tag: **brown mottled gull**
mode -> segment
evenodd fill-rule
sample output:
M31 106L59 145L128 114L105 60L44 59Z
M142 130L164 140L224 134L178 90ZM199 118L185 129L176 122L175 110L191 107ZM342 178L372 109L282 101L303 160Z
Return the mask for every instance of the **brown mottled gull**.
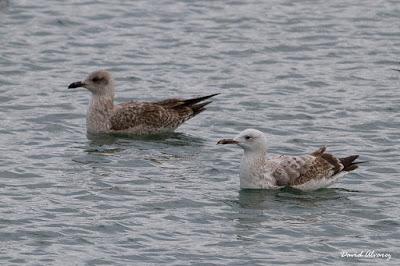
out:
M83 87L89 90L92 94L92 96L87 114L87 131L90 133L117 133L115 132L138 134L152 134L173 131L184 122L205 110L205 106L212 102L210 101L204 101L218 94L213 94L202 97L183 100L184 99L169 99L157 102L138 102L134 101L123 103L118 105L114 105L114 84L110 73L104 70L100 70L92 73L83 81L71 83L68 87L70 89L79 87Z
M266 137L263 132L253 129L246 129L233 139L222 139L217 144L236 144L244 149L244 154L241 161L240 170L240 187L243 189L273 189L288 186L307 191L326 187L332 184L345 174L357 168L359 162L355 162L359 155L355 155L343 158L338 158L325 152L327 148L323 147L310 154L299 156L290 156L284 155L267 159L267 150Z

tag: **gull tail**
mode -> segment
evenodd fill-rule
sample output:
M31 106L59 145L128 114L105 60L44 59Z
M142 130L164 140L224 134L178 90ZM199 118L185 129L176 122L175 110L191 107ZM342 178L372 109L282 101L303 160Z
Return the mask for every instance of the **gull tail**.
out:
M219 94L220 93L215 93L217 94L213 94L201 97L184 100L183 101L182 106L189 107L193 112L192 117L206 110L205 106L211 103L213 101L207 101L203 102L203 101L215 96Z
M349 172L354 170L358 168L358 164L364 163L367 161L361 161L355 162L355 160L360 156L358 155L354 155L343 158L339 158L340 161L344 167L342 170L342 171L346 171Z
M201 97L193 98L185 100L182 101L182 106L185 106L192 107L196 104L212 97L213 97L220 94L218 93L214 93L216 94L213 94ZM210 100L209 104L211 102Z
M202 103L196 104L191 106L191 108L193 111L193 116L194 116L204 111L205 110L206 110L205 106L211 103L213 101L207 101Z

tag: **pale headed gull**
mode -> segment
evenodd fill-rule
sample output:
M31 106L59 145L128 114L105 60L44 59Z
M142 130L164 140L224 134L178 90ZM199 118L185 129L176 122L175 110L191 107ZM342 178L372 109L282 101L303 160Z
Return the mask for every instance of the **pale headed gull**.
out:
M71 83L67 88L71 89L79 87L83 87L87 89L91 92L92 96L86 118L87 130L88 133L117 133L115 132L138 134L150 134L173 131L184 122L205 110L205 106L212 101L204 101L218 94L213 94L202 97L187 99L168 99L156 102L140 102L132 101L124 103L118 105L114 105L114 83L110 73L104 70L100 70L92 73L83 81Z
M307 191L327 187L332 184L345 174L357 168L359 162L355 162L359 155L354 155L343 158L338 158L325 152L327 148L323 147L310 154L295 156L289 156L285 155L269 158L267 156L267 140L264 133L255 129L247 129L238 134L234 139L221 139L217 144L235 144L243 148L244 152L240 166L240 185L241 189L276 189L284 186L288 186Z

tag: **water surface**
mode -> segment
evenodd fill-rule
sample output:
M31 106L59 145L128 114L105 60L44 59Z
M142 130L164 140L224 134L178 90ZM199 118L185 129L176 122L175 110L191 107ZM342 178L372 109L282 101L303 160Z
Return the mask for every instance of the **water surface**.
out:
M361 262L367 264L399 264L400 214L399 156L400 104L400 74L390 68L400 68L400 3L396 1L128 1L4 1L0 2L0 200L0 264L9 265L205 265L340 264ZM111 70L116 82L118 103L129 99L150 100L179 96L188 97L221 92L205 113L189 121L174 134L155 138L95 137L86 135L85 116L89 95L85 90L66 90L69 84L100 68ZM340 155L360 154L367 163L331 188L309 193L290 190L272 191L239 191L238 170L241 152L238 148L215 146L218 139L233 136L249 126L267 132L271 153L302 154L326 144L332 153ZM364 250L391 253L391 260L341 258L341 251L360 252Z

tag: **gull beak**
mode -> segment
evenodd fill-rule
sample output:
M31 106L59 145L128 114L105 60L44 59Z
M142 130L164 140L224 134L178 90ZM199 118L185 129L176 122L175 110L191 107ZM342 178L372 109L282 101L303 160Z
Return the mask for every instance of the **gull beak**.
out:
M80 81L76 82L74 82L69 85L68 88L69 89L77 88L80 87L84 87L85 83Z
M233 139L222 139L218 141L217 144L238 144L239 142Z

